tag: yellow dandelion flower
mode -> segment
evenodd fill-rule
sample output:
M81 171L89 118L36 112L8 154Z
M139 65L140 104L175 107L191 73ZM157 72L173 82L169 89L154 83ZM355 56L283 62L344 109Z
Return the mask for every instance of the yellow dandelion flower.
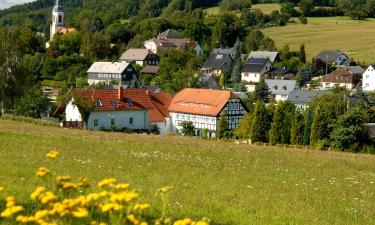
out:
M68 190L77 189L78 187L78 185L74 183L68 182L62 184L62 189L64 190Z
M55 150L54 150L50 151L50 152L46 154L46 157L50 159L56 159L59 154L59 152Z
M23 211L25 209L21 206L13 205L15 206L7 207L0 215L0 217L7 218L12 217L13 215Z
M150 208L150 204L146 203L142 204L136 204L133 208L134 211L141 210L141 211L146 210Z
M54 193L50 192L46 192L41 198L40 200L42 204L46 204L57 201L58 199Z
M72 212L72 215L77 218L83 218L88 217L89 213L87 209L85 208L80 208L76 209L76 210Z
M132 224L136 225L140 224L140 221L134 216L136 215L131 214L127 216L127 220L131 222Z
M41 186L42 187L37 187L37 188L30 196L30 197L32 200L36 200L39 199L42 194L46 192L46 188Z
M6 199L6 207L9 208L16 205L15 198L12 196L8 196Z
M48 169L44 167L40 167L37 171L36 174L37 176L42 177L43 177L49 174L50 173L49 169Z
M59 182L67 182L71 181L71 177L69 176L60 176L56 177L56 180Z
M129 188L129 184L125 183L121 183L123 184L117 184L115 187L115 189L121 190L125 190Z
M31 223L35 222L35 218L33 216L27 217L29 216L25 216L19 215L21 216L17 216L16 221L20 223L26 223L24 224Z
M114 178L108 178L104 179L98 183L98 187L102 187L111 186L115 183L116 183L116 179Z
M192 221L190 218L186 218L182 220L178 220L173 223L173 225L189 225L193 222Z
M5 191L3 190L5 190L3 186L0 186L0 193L3 192Z

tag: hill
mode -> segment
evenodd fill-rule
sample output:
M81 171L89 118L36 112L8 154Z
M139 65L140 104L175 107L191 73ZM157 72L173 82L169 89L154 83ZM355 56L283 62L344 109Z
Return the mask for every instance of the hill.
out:
M300 44L305 43L307 55L310 60L319 52L325 50L334 50L338 49L346 52L357 61L369 63L375 62L375 45L374 41L375 35L375 19L368 19L364 21L353 20L347 17L322 17L320 18L308 18L308 24L304 25L299 23L293 24L289 24L283 27L275 27L267 28L262 30L265 34L271 37L275 42L277 47L280 49L286 44L290 45L291 49L298 51Z
M192 215L197 218L204 216L211 218L217 224L328 224L332 225L345 224L375 224L375 197L374 193L375 183L375 156L331 152L298 150L258 147L213 141L204 141L181 137L162 137L85 131L43 127L17 122L0 121L0 183L18 199L26 199L28 195L40 182L34 175L37 168L42 164L61 174L68 174L74 177L87 176L94 182L106 177L114 177L130 183L148 199L152 199L157 189L163 186L173 186L170 202L169 213L176 216ZM61 152L58 160L54 164L39 160L51 149L57 149Z

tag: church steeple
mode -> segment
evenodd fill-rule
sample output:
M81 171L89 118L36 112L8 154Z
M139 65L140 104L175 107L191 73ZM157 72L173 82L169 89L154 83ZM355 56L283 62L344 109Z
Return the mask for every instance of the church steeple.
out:
M52 11L52 23L50 31L51 32L50 35L51 40L52 40L54 35L59 32L63 27L64 29L64 9L62 3L58 0L56 0L55 4Z

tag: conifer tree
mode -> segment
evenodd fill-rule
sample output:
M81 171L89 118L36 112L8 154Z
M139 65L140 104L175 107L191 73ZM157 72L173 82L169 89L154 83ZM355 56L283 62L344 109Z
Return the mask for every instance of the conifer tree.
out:
M313 109L309 108L306 112L305 115L304 126L303 141L303 145L307 146L310 145L311 129L312 124L313 120Z
M254 112L253 120L251 128L251 140L253 143L256 142L262 142L266 143L268 140L268 133L270 125L270 124L268 120L268 112L265 105L263 101L258 101L257 100L256 105Z
M300 111L296 111L294 117L291 130L291 144L296 145L302 145L304 142L304 116Z
M305 47L303 43L300 47L299 55L299 59L301 63L306 63L306 56Z
M295 110L295 106L289 101L285 101L282 107L284 116L283 121L281 133L281 143L284 144L290 144L290 139L292 123L294 116Z
M261 102L268 103L270 101L271 93L268 86L265 81L264 79L261 79L259 83L256 85L255 90L253 96L254 96L254 100L259 101L263 101Z
M282 133L283 124L284 118L283 103L281 102L280 101L277 105L273 118L273 123L272 121L271 128L269 134L269 142L272 144L277 144L281 143Z
M227 117L227 112L224 110L221 114L218 124L216 136L216 138L220 139L224 138L225 134L226 131L228 126Z

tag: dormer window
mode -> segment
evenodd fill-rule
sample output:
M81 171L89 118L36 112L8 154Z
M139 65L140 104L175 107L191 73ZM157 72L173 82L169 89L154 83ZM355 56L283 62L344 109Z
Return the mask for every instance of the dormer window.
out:
M96 99L95 102L96 106L103 107L103 105L100 99Z
M278 88L277 84L276 86L275 84L273 87L274 90L277 90Z
M282 89L284 90L287 90L287 87L285 86L284 85Z
M223 55L218 55L217 54L216 59L222 59L223 57Z
M130 106L134 105L132 101L130 100L132 99L126 98L124 100L125 104L126 103Z

